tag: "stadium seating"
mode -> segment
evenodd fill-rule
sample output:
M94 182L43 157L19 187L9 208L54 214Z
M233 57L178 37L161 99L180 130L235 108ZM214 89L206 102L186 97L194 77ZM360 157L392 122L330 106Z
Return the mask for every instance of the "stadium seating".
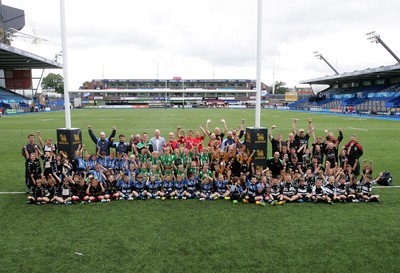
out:
M393 108L400 108L400 84L387 84L383 85L362 87L340 88L328 88L318 93L318 95L311 96L307 101L302 100L289 104L288 106L293 109L308 109L314 107L324 109L343 109L346 107L353 107L354 111L365 112L375 111L380 112L386 112Z
M26 101L27 99L27 98L23 96L8 90L1 87L0 88L0 99L4 100L7 102L19 102Z

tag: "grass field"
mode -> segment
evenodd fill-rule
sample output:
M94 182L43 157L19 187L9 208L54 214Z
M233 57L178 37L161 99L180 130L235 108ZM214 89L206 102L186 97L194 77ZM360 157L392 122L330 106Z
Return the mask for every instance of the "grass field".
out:
M332 206L321 204L289 204L277 207L262 207L242 204L234 205L227 201L170 200L163 202L155 200L67 206L46 205L42 206L25 205L26 194L0 194L1 223L0 228L0 272L239 272L400 272L398 253L400 246L400 189L374 189L382 198L382 203L358 204L336 204ZM117 125L117 133L131 134L147 131L151 135L156 127L165 136L179 125L186 129L196 129L199 124L204 126L206 119L212 118L211 127L221 126L220 119L225 118L229 128L237 127L243 117L246 121L246 126L254 127L254 110L171 109L163 110L72 110L72 126L83 129L83 142L94 151L94 146L87 134L86 126L90 123L97 135L101 130L109 134L113 125ZM306 126L306 118L311 116L318 135L322 135L325 127L337 134L337 128L341 127L344 132L343 145L348 139L350 134L356 134L364 149L363 158L374 161L374 175L383 170L392 171L394 184L399 186L400 171L398 166L400 157L397 142L400 131L399 121L349 116L325 115L289 111L263 110L261 116L261 126L269 127L274 123L277 127L275 133L281 132L285 136L291 131L291 118L298 118L298 128ZM54 112L11 116L0 119L0 134L3 144L0 148L0 192L24 192L24 163L20 153L28 134L40 129L43 136L55 138L55 128L65 127L64 112Z

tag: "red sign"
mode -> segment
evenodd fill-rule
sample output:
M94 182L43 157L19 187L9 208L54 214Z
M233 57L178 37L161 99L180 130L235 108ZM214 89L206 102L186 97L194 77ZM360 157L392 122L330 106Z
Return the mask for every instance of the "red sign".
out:
M6 88L9 89L13 90L20 89L32 89L32 73L30 69L16 69L12 70L5 70L5 74Z

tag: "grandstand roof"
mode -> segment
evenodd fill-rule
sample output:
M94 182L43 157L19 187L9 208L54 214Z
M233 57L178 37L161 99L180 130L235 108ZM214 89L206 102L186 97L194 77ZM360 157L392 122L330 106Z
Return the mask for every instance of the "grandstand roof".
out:
M46 69L44 68L53 69L63 68L63 65L59 63L45 58L23 50L1 43L0 44L0 69Z
M400 63L388 66L382 66L375 68L368 68L364 70L359 70L361 71L356 70L352 72L347 72L335 75L318 78L314 79L306 80L299 82L302 84L326 84L331 85L348 82L370 80L375 80L379 78L389 79L396 77L400 77Z

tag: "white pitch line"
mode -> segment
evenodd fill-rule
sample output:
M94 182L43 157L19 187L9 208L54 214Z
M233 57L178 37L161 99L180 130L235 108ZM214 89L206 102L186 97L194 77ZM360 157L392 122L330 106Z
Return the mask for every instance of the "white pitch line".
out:
M349 129L357 130L369 132L369 130L367 129L352 127L346 127Z

